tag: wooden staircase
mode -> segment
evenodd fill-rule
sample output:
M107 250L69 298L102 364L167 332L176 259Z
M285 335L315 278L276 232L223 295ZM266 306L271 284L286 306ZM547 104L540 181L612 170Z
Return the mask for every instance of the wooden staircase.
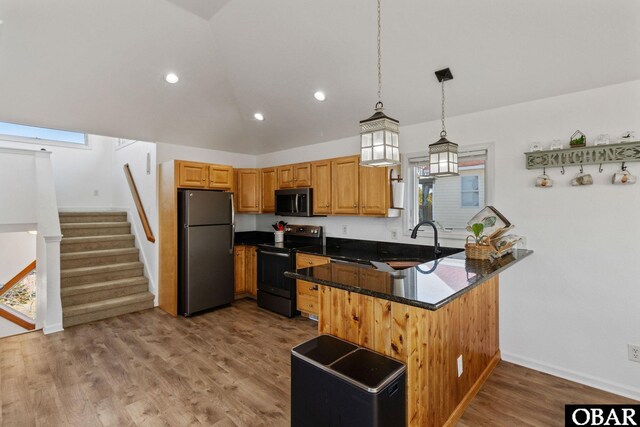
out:
M63 237L61 243L61 295L63 311L63 326L67 327L146 309L153 308L154 295L148 292L148 279L144 276L143 265L139 260L139 251L134 244L135 237L131 234L126 212L63 212L59 214Z

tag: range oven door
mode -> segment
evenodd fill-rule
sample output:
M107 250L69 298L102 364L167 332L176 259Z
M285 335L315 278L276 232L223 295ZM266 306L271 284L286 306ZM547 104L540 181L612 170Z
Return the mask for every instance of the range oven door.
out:
M274 295L292 300L295 288L293 279L285 277L284 272L292 270L292 255L288 253L274 252L266 250L259 250L258 255L258 290Z

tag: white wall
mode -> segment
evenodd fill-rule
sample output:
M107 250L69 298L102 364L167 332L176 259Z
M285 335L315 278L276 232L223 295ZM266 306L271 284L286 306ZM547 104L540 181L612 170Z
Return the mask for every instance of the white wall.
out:
M112 138L90 135L88 148L76 147L65 147L57 145L48 145L22 142L6 137L0 140L0 147L17 148L31 150L37 150L44 148L52 153L51 158L53 169L58 206L64 210L80 210L99 209L111 206L112 199L111 190L111 156L113 151ZM93 195L96 190L98 195Z
M35 199L36 178L34 173L35 161L32 153L8 150L2 150L4 145L0 145L0 232L6 226L17 224L35 224L37 220L36 197Z
M627 360L627 343L640 344L640 285L640 265L637 261L637 246L640 236L637 220L640 215L640 185L626 187L610 185L611 174L621 165L604 165L604 173L598 175L596 166L585 167L586 171L594 174L594 186L573 188L568 183L578 168L569 168L563 177L556 168L546 170L556 182L551 189L534 188L534 181L540 170L526 171L524 154L533 141L549 142L558 138L565 140L578 128L586 133L590 141L601 132L616 135L628 129L640 131L640 80L626 83L447 119L450 139L462 145L495 142L495 158L493 199L487 199L517 226L515 232L527 237L529 246L535 254L501 275L501 345L503 358L554 374L640 399L640 365ZM303 219L307 222L327 225L328 235L341 236L341 224L348 224L348 237L391 241L390 229L402 229L402 220L346 217ZM259 167L354 154L358 153L358 137L258 156L257 163ZM437 141L440 123L430 122L401 128L401 148L403 153L426 150L428 143ZM271 215L262 215L257 222L257 228L267 232L275 218ZM640 163L630 163L629 170L640 175ZM443 243L460 246L461 241L445 239ZM400 241L412 242L402 234ZM428 245L431 239L418 239Z
M0 233L0 287L12 278L25 267L36 259L36 236L25 232L8 232L4 233Z
M136 236L136 245L140 250L140 256L145 265L146 275L149 279L151 292L157 295L157 264L158 254L157 243L152 243L147 240L139 215L124 172L124 165L128 163L152 231L157 240L158 232L157 195L157 180L156 143L137 141L112 152L111 191L113 200L111 205L115 209L125 209L128 213L128 219ZM111 149L114 150L116 140L111 140ZM149 158L149 170L147 174L147 154Z

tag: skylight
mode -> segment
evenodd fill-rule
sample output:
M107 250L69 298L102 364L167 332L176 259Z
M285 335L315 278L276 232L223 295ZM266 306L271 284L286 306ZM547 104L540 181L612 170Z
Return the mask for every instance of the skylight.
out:
M69 143L82 145L86 145L86 134L77 132L63 131L45 128L21 125L3 122L0 122L0 135L14 136L39 140Z

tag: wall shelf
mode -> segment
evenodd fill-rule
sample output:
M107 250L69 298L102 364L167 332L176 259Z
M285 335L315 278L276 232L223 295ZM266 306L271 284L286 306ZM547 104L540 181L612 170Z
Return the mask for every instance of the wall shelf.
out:
M529 152L525 153L527 169L539 169L553 167L574 166L609 163L632 162L640 161L640 141L622 143L594 146L579 147L556 150L550 150Z

